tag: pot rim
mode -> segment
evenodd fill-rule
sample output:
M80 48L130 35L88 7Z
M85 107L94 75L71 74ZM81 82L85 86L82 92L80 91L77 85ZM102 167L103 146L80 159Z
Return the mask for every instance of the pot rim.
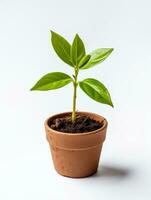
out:
M104 122L102 127L93 131L82 133L72 133L57 131L49 127L48 122L51 118L54 118L60 115L64 115L72 113L73 112L68 111L70 112L64 112L56 114L53 115L47 118L44 123L45 127L50 131L56 133L54 134L63 135L69 135L73 137L80 136L78 135L82 136L94 134L99 132L100 131L104 130L107 126L108 124L107 120L102 116L95 113L82 111L77 111L76 113L82 114L82 113L87 115L91 115L92 114L93 116L97 116L102 118Z

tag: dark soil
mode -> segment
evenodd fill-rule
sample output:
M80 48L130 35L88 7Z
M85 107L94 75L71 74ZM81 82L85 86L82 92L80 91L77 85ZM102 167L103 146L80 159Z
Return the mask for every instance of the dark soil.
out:
M83 133L93 131L98 129L102 127L103 125L103 120L101 124L100 122L90 118L91 117L85 116L77 116L75 122L74 120L74 124L72 121L70 116L62 118L57 118L52 121L49 121L48 123L49 127L53 129L61 132L72 133Z

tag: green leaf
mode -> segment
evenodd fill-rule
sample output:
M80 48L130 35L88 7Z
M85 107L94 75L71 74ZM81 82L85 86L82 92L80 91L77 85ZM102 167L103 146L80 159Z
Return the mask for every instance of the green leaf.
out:
M85 55L80 61L78 65L79 68L83 67L90 59L92 57L89 55Z
M75 63L73 64L77 66L82 58L85 56L85 48L83 43L81 39L77 33L73 41L71 50L72 62Z
M71 56L70 57L71 50L71 46L67 40L60 35L52 31L51 32L51 39L52 45L54 49L57 54L63 61L71 66L73 66Z
M109 93L107 89L102 83L97 80L92 78L87 78L89 79L86 79L80 82L79 83L80 88L91 98L98 102L105 104L107 104L113 107L113 104Z
M87 64L82 67L80 68L83 69L87 69L92 67L102 62L110 55L113 50L113 48L99 48L101 49L97 49L90 53L91 57L89 61L90 62L85 63Z
M72 82L72 78L68 75L64 73L60 72L52 72L54 73L49 73L42 77L31 89L32 90L37 90L44 91L56 89L60 88L66 85L71 82Z

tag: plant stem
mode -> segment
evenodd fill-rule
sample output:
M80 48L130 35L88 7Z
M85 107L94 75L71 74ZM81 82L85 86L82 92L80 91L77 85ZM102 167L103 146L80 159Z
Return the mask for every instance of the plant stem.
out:
M74 122L76 118L76 105L77 91L77 84L78 86L77 81L78 73L78 69L76 66L75 68L74 80L73 84L74 90L73 97L73 101L72 116L72 122Z

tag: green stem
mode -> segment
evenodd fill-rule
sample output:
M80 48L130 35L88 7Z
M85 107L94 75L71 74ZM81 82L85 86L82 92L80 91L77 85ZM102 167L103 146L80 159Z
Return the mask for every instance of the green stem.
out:
M77 91L77 85L79 84L77 84L78 70L76 66L75 69L74 80L73 84L74 88L73 98L73 102L72 117L72 122L74 122L76 118L76 105Z

